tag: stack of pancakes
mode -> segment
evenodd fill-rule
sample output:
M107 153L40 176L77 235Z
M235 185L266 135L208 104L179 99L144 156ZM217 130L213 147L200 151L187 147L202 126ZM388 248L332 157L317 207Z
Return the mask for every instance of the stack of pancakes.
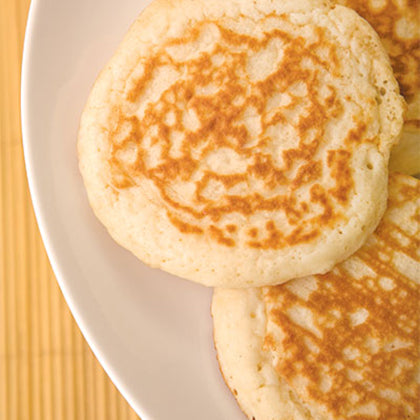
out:
M420 183L413 175L420 172L420 29L417 0L338 1L316 0L155 0L136 20L118 50L96 81L82 117L78 142L80 166L92 208L114 239L149 265L208 286L216 286L212 307L215 341L222 373L244 412L250 419L411 419L420 418L419 309L420 277Z

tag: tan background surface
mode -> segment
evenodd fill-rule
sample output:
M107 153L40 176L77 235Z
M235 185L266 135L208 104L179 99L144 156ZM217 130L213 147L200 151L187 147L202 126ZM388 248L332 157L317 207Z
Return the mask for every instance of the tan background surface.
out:
M0 0L0 420L67 420L138 419L108 378L85 342L67 307L53 275L36 225L28 190L24 165L21 138L19 102L21 55L29 0Z

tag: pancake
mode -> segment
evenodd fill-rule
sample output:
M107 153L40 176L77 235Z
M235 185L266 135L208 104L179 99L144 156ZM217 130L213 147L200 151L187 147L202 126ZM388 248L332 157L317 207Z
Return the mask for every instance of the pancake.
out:
M400 86L400 90L407 102L408 108L405 117L405 123L400 146L396 147L391 154L390 165L390 170L411 174L420 174L420 1L413 0L338 0L337 3L354 9L373 26L379 35L390 57L393 69Z
M390 149L396 142L402 127L403 102L387 56L376 33L354 11L319 0L281 1L262 0L172 1L155 0L140 16L95 84L82 117L78 143L80 166L92 208L115 240L148 264L185 278L211 286L238 287L270 285L301 276L325 272L357 250L376 227L385 210L387 191L387 171Z
M297 279L280 286L245 289L216 289L213 297L212 308L215 342L220 366L226 381L247 416L255 420L330 419L420 419L420 180L404 175L394 175L390 178L389 195L389 207L376 231L358 252L326 274Z

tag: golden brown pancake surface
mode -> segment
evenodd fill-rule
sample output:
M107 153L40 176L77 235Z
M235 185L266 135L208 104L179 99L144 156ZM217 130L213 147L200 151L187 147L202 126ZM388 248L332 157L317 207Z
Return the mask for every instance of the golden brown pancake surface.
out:
M400 86L401 91L409 106L406 121L406 125L420 129L420 2L416 0L340 0L339 3L356 10L361 16L367 20L378 33L390 57L393 69Z
M320 407L318 412L337 418L374 418L393 419L414 418L420 414L420 385L415 371L419 369L420 318L420 182L411 178L396 177L391 182L389 208L379 227L360 251L327 274L293 282L282 287L266 288L265 293L269 324L266 340L267 347L273 351L278 360L275 366L278 373L308 403L313 402ZM276 337L281 337L280 349Z
M373 26L379 35L390 57L392 66L396 77L399 83L401 92L408 104L405 116L405 124L400 143L392 150L390 162L390 170L413 175L420 174L420 1L413 0L339 0L338 3L354 9Z
M385 419L418 419L420 414L420 181L409 176L391 175L389 207L378 228L358 252L327 274L302 278L279 286L243 290L217 289L213 297L212 312L215 326L214 333L219 362L225 379L249 418L281 420L298 419Z
M330 121L339 117L343 111L345 98L340 98L336 87L327 83L329 72L338 75L342 70L337 57L337 47L326 40L325 29L312 28L314 41L308 43L303 36L294 36L278 28L289 24L288 18L268 17L264 21L276 20L275 28L258 37L236 33L214 21L202 21L187 31L183 38L171 39L144 63L143 75L133 82L126 95L131 104L139 101L145 89L165 70L184 76L165 89L157 102L148 105L141 118L116 110L119 118L109 140L111 144L110 166L114 172L113 184L118 190L135 186L138 179L145 178L152 182L166 208L171 223L183 233L204 234L223 245L232 246L242 239L250 248L277 249L310 241L320 236L323 228L347 220L340 207L347 205L354 190L351 162L355 150L363 143L378 144L378 139L368 136L369 119L364 119L359 109L353 117L355 122L347 130L343 137L343 144L324 153L326 132ZM218 40L210 49L189 60L176 60L180 50L206 36L206 31L217 33ZM274 60L266 78L248 69L250 65L257 59ZM285 140L290 142L290 149L273 143L273 137L281 130L289 134ZM289 226L288 232L278 228L275 219L278 212L283 214ZM248 219L245 229L234 220L239 216ZM277 45L282 45L283 53L281 60L275 57ZM264 217L264 223L258 223L262 212L274 217ZM134 161L127 165L127 155Z
M326 271L359 248L378 223L385 208L387 168L390 148L397 141L402 125L402 101L386 55L376 34L354 11L322 1L268 1L246 2L235 0L211 2L184 0L180 3L157 0L140 16L95 85L82 118L79 140L80 165L92 206L114 238L146 262L175 274L210 285L251 286L256 279L265 284ZM280 265L283 279L277 275Z

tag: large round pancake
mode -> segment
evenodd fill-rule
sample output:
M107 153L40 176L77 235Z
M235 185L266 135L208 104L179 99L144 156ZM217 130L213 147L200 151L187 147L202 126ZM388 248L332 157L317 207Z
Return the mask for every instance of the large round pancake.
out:
M220 367L227 383L248 417L257 420L330 419L420 419L420 180L403 175L395 175L391 178L389 207L379 227L358 252L326 274L294 280L280 286L248 289L216 289L213 296L212 311L214 322L214 336Z
M399 135L402 124L402 100L385 52L375 32L352 10L339 6L333 7L321 0L211 0L155 0L140 16L95 84L82 117L78 144L81 170L93 209L115 239L148 264L203 284L230 287L266 285L305 275L324 272L357 250L376 226L385 210L389 151Z
M413 0L337 0L337 3L351 8L355 10L372 25L380 37L390 57L394 73L399 83L401 92L407 101L408 107L405 117L405 123L400 144L392 151L390 161L390 170L410 174L420 174L420 1Z

